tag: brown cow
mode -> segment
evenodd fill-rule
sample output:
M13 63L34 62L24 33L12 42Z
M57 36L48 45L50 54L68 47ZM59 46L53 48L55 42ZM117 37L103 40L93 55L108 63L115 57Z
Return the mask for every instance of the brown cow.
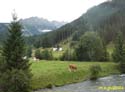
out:
M73 70L73 72L77 70L77 66L74 64L69 64L69 71L72 72Z

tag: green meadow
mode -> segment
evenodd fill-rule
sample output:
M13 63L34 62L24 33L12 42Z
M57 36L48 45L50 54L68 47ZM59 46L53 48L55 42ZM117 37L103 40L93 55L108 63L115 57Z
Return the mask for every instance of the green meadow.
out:
M90 78L90 74L89 67L92 65L97 65L97 64L101 66L102 70L99 75L100 77L105 76L112 74L114 74L119 73L117 69L116 68L116 64L111 62L73 62L69 61L71 62L62 61L64 62L60 61L43 61L35 62L31 61L32 63L31 68L33 76L32 79L31 84L34 90L36 89L45 88L51 88L53 86L61 86L67 84L79 82L81 82ZM76 64L77 68L78 69L74 72L70 72L68 67L69 65L70 64Z

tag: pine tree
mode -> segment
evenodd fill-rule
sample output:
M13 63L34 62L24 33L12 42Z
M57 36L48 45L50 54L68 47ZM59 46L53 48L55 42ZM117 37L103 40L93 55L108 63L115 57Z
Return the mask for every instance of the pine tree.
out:
M32 47L31 46L27 46L26 49L26 55L29 59L32 55Z
M28 61L29 60L24 60L23 57L25 52L24 47L25 45L21 30L22 28L22 27L18 20L17 22L17 17L15 13L13 15L13 20L9 26L8 29L9 32L8 37L4 44L3 49L2 55L3 59L1 60L0 67L1 67L0 70L0 91L3 92L30 92L31 90L30 81L31 77L30 68L29 70L30 65Z

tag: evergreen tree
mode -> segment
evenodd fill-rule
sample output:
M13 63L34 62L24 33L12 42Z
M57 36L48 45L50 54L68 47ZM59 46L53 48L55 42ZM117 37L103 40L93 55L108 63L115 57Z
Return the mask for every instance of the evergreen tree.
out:
M8 38L5 42L3 48L2 57L3 57L0 64L0 91L3 92L30 92L31 90L30 82L31 76L30 70L29 69L30 65L28 61L29 60L24 60L23 57L25 53L23 52L25 52L24 47L25 46L24 39L23 39L21 30L22 26L20 24L18 20L17 22L17 18L16 14L13 14L13 20L9 26L8 31L9 31Z
M125 51L124 44L123 37L121 32L119 32L115 42L115 48L113 52L113 56L112 54L113 58L113 61L119 63L119 69L121 73L125 73Z
M2 47L0 45L0 57L2 52Z
M32 47L31 46L27 46L26 49L26 55L29 59L32 55Z
M42 39L42 47L45 48L51 47L51 44L49 43L51 43L49 38L46 36Z
M124 62L125 56L124 58L125 53L124 48L124 44L123 37L121 32L119 32L115 41L115 47L112 55L113 57L113 61L116 62Z
M102 41L102 40L97 33L93 32L86 32L82 37L79 42L77 48L76 46L75 51L77 59L77 60L82 61L107 61L108 57L107 59L107 52L105 47Z

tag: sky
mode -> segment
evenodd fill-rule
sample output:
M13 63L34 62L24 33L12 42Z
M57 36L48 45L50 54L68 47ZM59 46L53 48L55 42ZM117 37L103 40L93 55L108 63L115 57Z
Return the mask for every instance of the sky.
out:
M32 17L36 17L36 16L38 17L47 19L51 21L53 20L69 22L73 21L73 20L78 18L79 17L84 13L90 8L103 2L107 0L0 0L0 22L8 22L12 21L12 17L11 17L13 10L15 10L17 14L19 19L22 19Z

